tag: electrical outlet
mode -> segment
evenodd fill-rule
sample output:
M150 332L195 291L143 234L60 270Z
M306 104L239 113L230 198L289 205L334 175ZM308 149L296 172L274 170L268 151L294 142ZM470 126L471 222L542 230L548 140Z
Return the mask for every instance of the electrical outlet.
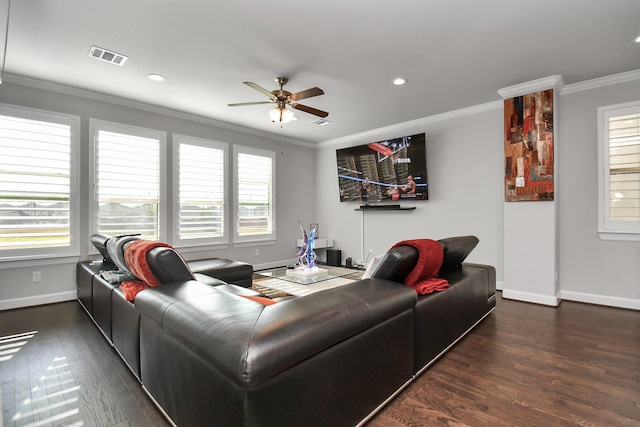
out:
M32 274L32 283L41 282L41 271L34 271Z
M260 251L257 247L255 250L255 255L257 258L260 254Z

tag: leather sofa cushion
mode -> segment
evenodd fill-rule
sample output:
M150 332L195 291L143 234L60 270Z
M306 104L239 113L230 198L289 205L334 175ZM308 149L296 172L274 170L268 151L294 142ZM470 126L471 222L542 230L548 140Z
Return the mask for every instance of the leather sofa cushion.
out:
M199 273L216 278L228 283L247 284L247 280L250 287L253 271L253 266L247 263L243 262L220 258L214 258L210 259L198 260L188 262L189 266L194 273Z
M386 281L368 279L303 297L286 300L270 306L264 305L214 287L192 291L178 288L189 288L198 283L194 281L148 289L139 294L136 301L136 307L142 314L156 321L162 329L241 387L254 387L334 345L397 315L413 309L417 299L414 291Z
M139 293L136 297L136 307L141 313L146 315L158 323L162 324L165 312L172 306L183 299L192 298L198 299L213 292L217 288L193 280L185 282L175 282L152 288L147 289Z

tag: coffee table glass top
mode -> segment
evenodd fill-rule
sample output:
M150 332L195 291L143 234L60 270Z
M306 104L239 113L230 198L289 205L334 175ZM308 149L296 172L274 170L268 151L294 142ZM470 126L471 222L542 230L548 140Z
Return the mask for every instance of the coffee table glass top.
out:
M319 268L326 269L326 273L310 276L296 276L288 275L286 267L257 271L253 273L260 278L254 276L252 288L272 298L284 296L304 296L317 292L345 285L353 282L362 276L362 271L338 267L332 267L323 265Z
M280 267L271 269L257 271L254 273L265 277L282 280L303 285L309 285L337 278L352 275L360 275L361 271L340 267L336 267L321 265L319 267L322 271L321 273L312 275L305 275L301 276L297 275L287 274L288 268L284 267Z

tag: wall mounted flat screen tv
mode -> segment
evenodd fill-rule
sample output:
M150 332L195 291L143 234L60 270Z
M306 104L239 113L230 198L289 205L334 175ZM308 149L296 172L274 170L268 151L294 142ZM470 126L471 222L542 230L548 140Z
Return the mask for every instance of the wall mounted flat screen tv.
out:
M365 204L386 201L428 200L428 189L426 159L426 138L424 133L350 147L336 150L338 176L340 197L340 202L357 201Z

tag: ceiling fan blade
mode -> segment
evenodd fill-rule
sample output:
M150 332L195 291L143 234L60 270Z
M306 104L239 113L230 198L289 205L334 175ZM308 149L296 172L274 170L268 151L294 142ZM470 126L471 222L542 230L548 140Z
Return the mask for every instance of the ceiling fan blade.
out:
M273 103L270 101L260 101L256 102L252 102L238 103L228 104L228 106L233 107L240 106L259 105L264 104L268 104Z
M316 96L323 95L324 94L323 90L317 87L314 87L309 89L292 94L290 97L291 100L296 101Z
M327 117L330 113L301 104L290 104L292 108L306 112L323 118Z
M245 81L244 84L264 94L270 98L272 98L275 96L271 92L256 84L257 83L249 82Z

